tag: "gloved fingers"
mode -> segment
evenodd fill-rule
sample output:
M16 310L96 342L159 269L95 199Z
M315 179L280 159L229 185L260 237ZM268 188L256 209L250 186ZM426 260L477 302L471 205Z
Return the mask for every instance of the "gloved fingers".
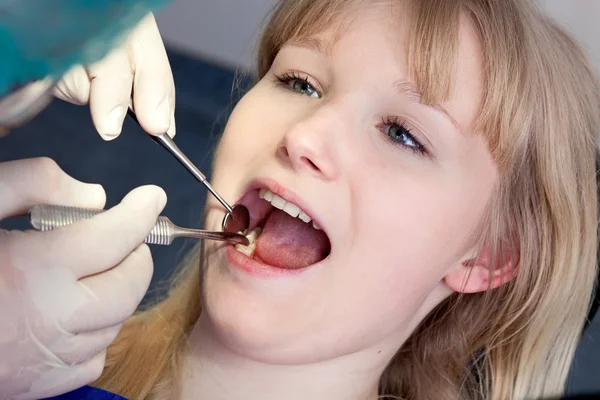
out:
M175 87L172 73L167 54L160 35L154 16L150 13L136 28L129 39L130 56L134 66L133 101L136 114L143 129L147 132L154 135L161 135L167 132L172 138L175 134L174 112L175 106Z
M0 163L0 191L2 198L0 205L0 220L12 216L26 214L33 205L40 204L55 204L91 208L103 208L106 200L106 195L102 186L94 184L87 184L76 180L68 175L52 160L48 158L36 158Z
M90 87L90 80L87 72L84 67L80 65L76 65L69 70L61 79L55 87L53 91L55 97L70 103L78 105L86 105L89 103Z
M88 68L88 74L91 82L89 99L91 116L94 124L101 137L105 140L111 140L117 137L121 132L123 123L131 97L133 78L132 66L126 49L122 47L114 50L104 59Z
M33 269L43 265L45 271L63 271L65 276L74 276L75 280L106 271L117 265L142 243L154 226L159 215L166 203L166 194L161 188L154 186L144 186L133 190L116 206L88 220L84 220L65 227L48 232L28 232L10 243L11 259L23 269Z
M68 367L75 366L86 362L95 356L103 352L110 346L117 336L123 325L116 325L94 331L80 333L75 335L67 336L62 336L59 340L47 349L52 352L60 362L61 366Z
M39 372L30 372L29 382L35 382L22 393L16 394L9 398L16 400L31 400L58 396L62 394L70 392L93 382L99 378L103 371L106 359L106 351L103 351L84 363L72 367L56 368L52 366L41 368Z
M18 398L20 399L35 400L43 397L35 397L30 394L26 395L31 392L32 387L32 383L36 378L40 376L40 372L34 371L26 371L20 370L16 376L13 374L0 376L0 399L11 399ZM47 369L47 368L41 365L41 368ZM22 396L20 397L14 397L16 396Z
M172 139L176 134L176 124L175 120L174 109L173 112L171 115L171 120L170 127L167 132L167 133Z
M87 292L89 301L84 306L79 308L69 319L60 324L64 331L75 333L88 332L123 323L134 313L148 289L153 272L153 263L150 251L147 245L141 245L134 251L118 266L105 272L78 281L82 291Z

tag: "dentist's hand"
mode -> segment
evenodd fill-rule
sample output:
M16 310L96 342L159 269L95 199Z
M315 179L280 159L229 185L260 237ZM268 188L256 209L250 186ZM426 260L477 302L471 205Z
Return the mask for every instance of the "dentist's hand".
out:
M153 265L149 249L143 242L155 223L166 202L166 195L161 189L149 186L138 188L127 195L119 205L91 219L49 232L0 231L0 399L38 399L59 395L93 382L102 373L107 348L113 341L125 320L132 315L148 288L153 271ZM105 192L99 185L84 184L70 177L48 158L0 163L0 220L13 215L23 215L33 205L50 203L92 208L104 208Z
M173 138L176 132L174 115L175 99L175 88L170 64L154 17L150 13L131 33L123 46L114 50L101 61L88 67L76 66L65 75L55 89L55 96L70 103L81 105L89 104L93 122L101 137L106 140L112 140L120 134L133 88L135 111L138 119L143 129L151 134L160 135L166 132Z

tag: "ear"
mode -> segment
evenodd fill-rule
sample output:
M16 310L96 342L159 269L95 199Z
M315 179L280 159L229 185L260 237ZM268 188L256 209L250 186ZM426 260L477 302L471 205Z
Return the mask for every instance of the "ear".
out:
M500 248L494 262L490 254L489 248L486 244L479 255L462 261L459 265L448 273L444 278L446 285L455 292L468 293L476 293L496 288L510 281L516 276L518 264L518 252L515 247Z

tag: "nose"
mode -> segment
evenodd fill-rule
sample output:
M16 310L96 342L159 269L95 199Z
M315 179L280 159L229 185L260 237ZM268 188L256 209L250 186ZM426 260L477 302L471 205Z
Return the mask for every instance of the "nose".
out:
M286 133L282 139L277 151L277 156L281 161L290 165L294 170L308 172L323 180L335 180L339 175L340 169L338 157L339 147L334 145L335 139L335 133L333 129L341 129L340 124L335 123L335 116L327 112L318 112L313 115L293 125Z

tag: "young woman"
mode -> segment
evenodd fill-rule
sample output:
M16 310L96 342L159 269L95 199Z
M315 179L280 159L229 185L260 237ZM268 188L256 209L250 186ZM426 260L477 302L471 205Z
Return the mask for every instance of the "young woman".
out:
M227 198L244 204L251 210L254 244L244 249L210 242L191 256L167 299L129 320L109 351L104 374L95 385L132 399L397 399L530 399L561 395L592 296L596 266L597 215L596 168L599 101L597 81L582 52L573 39L536 9L533 0L422 0L416 1L282 0L276 6L261 41L258 58L259 81L237 105L226 128L214 162L213 185ZM210 200L206 210L206 228L218 229L224 212Z

